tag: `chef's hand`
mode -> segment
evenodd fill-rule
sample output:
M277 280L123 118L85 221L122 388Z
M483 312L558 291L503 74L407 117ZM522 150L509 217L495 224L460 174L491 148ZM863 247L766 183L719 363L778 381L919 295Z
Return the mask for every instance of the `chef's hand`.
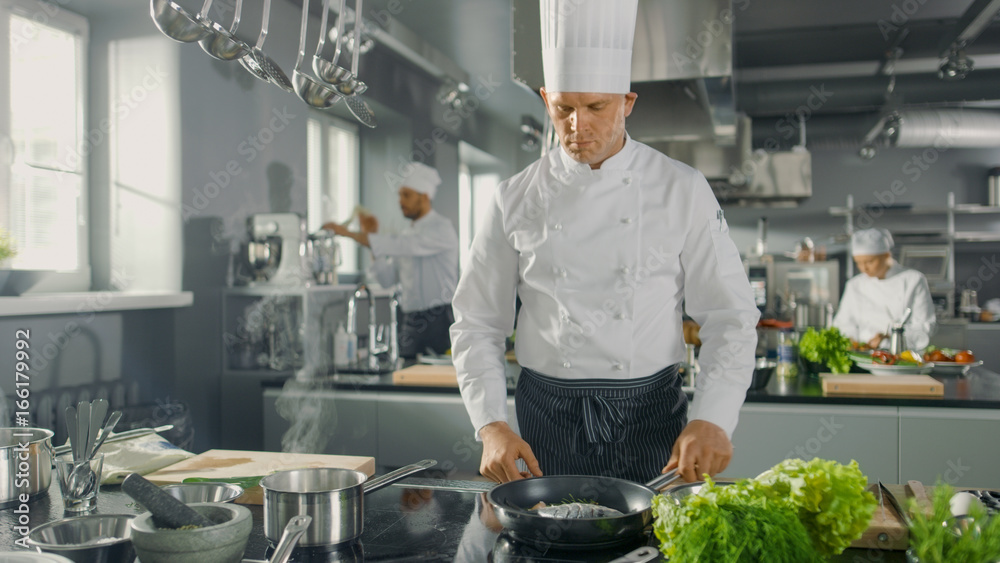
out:
M373 215L363 213L359 213L359 220L361 232L368 234L377 233L379 229L379 224L377 218Z
M869 347L873 349L878 349L880 344L886 337L886 335L879 333L869 340L868 343Z
M668 464L664 467L663 472L678 468L678 472L686 482L703 481L703 474L714 476L725 469L732 457L733 447L725 431L720 427L710 422L702 420L691 420L674 443Z
M322 229L333 231L336 235L343 236L348 236L351 234L350 230L346 227L339 224L335 222L328 222L322 225Z
M538 462L531 450L530 446L513 431L506 422L498 421L482 427L479 432L483 442L483 450L480 471L483 476L500 483L508 482L533 476L542 476ZM518 470L516 463L517 459L523 459L530 472L522 472Z

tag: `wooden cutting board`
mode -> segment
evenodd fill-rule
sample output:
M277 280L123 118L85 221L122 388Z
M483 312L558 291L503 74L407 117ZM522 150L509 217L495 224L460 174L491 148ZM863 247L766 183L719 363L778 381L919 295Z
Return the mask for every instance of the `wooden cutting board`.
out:
M882 506L876 508L869 526L860 538L851 543L851 547L856 548L891 550L906 550L909 546L909 535L906 525L887 499L883 499ZM885 484L886 488L896 497L901 504L905 507L911 498L915 498L919 506L923 507L925 512L929 512L931 508L929 495L933 495L933 487L924 487L918 482L912 481L906 485ZM877 484L872 484L868 489L878 500L879 496Z
M393 383L399 385L417 385L447 387L458 387L455 367L452 365L432 365L418 364L393 372Z
M921 396L940 397L944 395L944 385L939 381L928 375L896 375L888 376L820 374L822 378L822 387L824 395L844 394L857 395Z
M328 467L352 469L360 471L371 477L375 471L375 462L373 457L250 451L226 450L209 450L202 453L144 476L148 480L157 485L181 483L184 479L193 477L206 478L229 478L263 476L283 470L319 467ZM247 489L235 502L242 504L263 504L263 490L258 486Z

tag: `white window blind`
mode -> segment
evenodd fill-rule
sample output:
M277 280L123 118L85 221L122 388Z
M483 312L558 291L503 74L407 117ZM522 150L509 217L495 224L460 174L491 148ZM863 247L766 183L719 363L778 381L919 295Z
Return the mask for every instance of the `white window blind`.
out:
M0 159L0 224L10 235L19 254L8 263L10 268L65 271L89 271L87 252L86 166L88 153L84 131L87 36L87 21L54 5L28 0L0 0L0 106L0 137L4 142L4 158Z
M357 128L334 117L317 113L309 117L307 133L308 169L308 210L307 225L310 233L319 230L323 224L330 221L343 222L347 220L360 200L359 155L359 137ZM352 274L359 272L358 246L349 240L340 242L342 262L338 269L339 273Z

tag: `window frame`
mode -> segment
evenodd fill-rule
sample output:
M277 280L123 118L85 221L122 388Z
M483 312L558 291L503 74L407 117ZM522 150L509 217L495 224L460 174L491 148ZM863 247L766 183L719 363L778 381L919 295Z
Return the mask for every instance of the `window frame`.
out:
M89 22L84 16L71 12L53 3L36 0L0 0L0 61L0 82L11 83L9 62L11 54L10 22L13 14L30 19L38 23L76 36L79 48L76 53L76 88L79 95L76 101L77 133L75 154L79 157L79 171L65 173L79 174L80 186L76 208L77 220L77 269L66 271L55 270L33 289L40 291L85 291L90 289L91 277L89 228L90 166L89 160L90 152L86 146L86 133L88 125L89 83L89 51L90 35ZM0 87L0 150L10 164L0 167L0 198L4 198L3 207L9 202L12 186L13 151L11 133L11 120L12 112L9 88Z
M307 123L307 137L313 123L318 123L322 128L321 145L318 150L321 155L328 154L329 149L328 145L330 130L334 129L351 135L355 141L354 160L353 165L355 172L352 186L355 205L361 204L361 141L360 128L356 125L331 114L315 110L310 110ZM343 221L347 217L342 210L338 212L341 216L324 218L322 200L323 195L322 187L315 184L313 176L314 172L312 164L309 160L312 156L313 150L307 138L307 223L309 232L313 232L327 221ZM361 253L354 243L346 244L341 240L340 249L345 259L338 268L338 273L350 276L363 274L361 266ZM331 171L327 160L324 160L320 176L324 179L328 178ZM347 256L353 256L353 264L348 264Z

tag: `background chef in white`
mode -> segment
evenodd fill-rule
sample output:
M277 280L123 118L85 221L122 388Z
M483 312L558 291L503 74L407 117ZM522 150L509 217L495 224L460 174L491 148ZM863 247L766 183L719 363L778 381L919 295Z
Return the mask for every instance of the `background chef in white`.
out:
M561 145L502 184L475 239L454 299L453 354L463 398L483 448L481 474L500 483L534 475L576 473L608 475L644 481L675 466L687 481L725 469L733 453L730 440L753 371L758 312L737 251L719 207L702 174L628 137L624 126L638 95L629 91L632 36L635 26L636 0L542 0L541 13L545 86L541 92ZM681 307L701 325L701 374L690 410L675 366L684 359ZM503 340L513 331L516 295L523 302L517 317L516 356L522 368L515 397L520 437L507 424ZM522 473L515 463L522 459L529 471Z
M913 310L909 320L904 326L904 339L908 349L921 350L927 347L936 328L936 314L926 278L921 272L901 266L890 257L894 240L886 229L867 229L857 231L852 235L851 244L852 256L860 272L847 282L833 324L844 334L856 342L868 345L872 348L887 348L889 344L890 326L901 321L907 308Z
M371 249L374 258L372 269L379 283L385 288L400 283L400 306L403 312L399 338L401 357L410 358L429 349L440 355L450 349L449 328L454 319L451 304L458 278L458 238L451 221L433 210L432 202L441 179L436 169L418 162L409 164L398 191L400 208L404 216L412 222L398 235L378 234L379 226L376 216L361 213L360 218L360 232L354 232L335 222L326 223L323 228L334 231L337 235L346 236Z

